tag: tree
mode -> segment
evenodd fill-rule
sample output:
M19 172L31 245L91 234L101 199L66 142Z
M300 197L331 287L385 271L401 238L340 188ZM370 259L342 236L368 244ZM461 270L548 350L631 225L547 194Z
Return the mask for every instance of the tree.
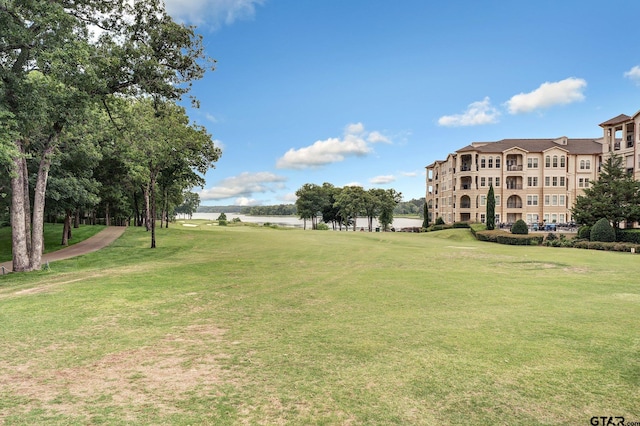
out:
M160 99L178 99L189 91L191 82L201 77L205 70L201 38L195 34L194 28L176 24L166 13L161 0L113 1L65 0L59 1L33 0L28 2L0 1L0 117L10 116L17 133L13 138L11 174L11 210L13 271L39 270L41 264L45 194L51 160L58 150L61 133L91 101L102 101L114 94L148 94ZM31 191L27 163L28 156L37 163L35 185ZM102 29L98 39L91 33L93 27ZM0 156L6 155L7 149L0 146ZM29 198L33 191L33 204Z
M630 174L625 173L623 166L623 157L613 154L602 164L602 170L597 181L592 182L590 187L584 189L584 194L577 197L574 206L571 210L575 221L580 224L592 226L600 219L604 218L613 224L614 229L618 229L621 222L634 222L640 220L640 183L634 180Z
M178 214L182 214L188 216L191 220L193 213L195 213L199 205L200 201L199 194L192 192L188 191L183 194L183 202L180 206L176 207L175 212ZM226 215L225 218L226 221Z
M172 102L164 102L148 99L141 99L130 102L130 111L128 117L128 131L126 135L134 147L132 162L136 161L144 168L146 180L144 186L148 228L151 232L151 249L156 247L155 223L157 218L156 185L162 178L177 182L182 182L185 188L203 184L204 180L201 176L217 161L221 154L220 148L215 147L211 137L203 127L189 123L185 109Z
M378 190L382 192L377 192L379 199L379 213L378 220L383 230L388 230L389 225L393 222L393 216L396 205L401 201L402 197L401 193L397 192L393 189L389 189L385 190Z
M614 242L616 239L616 233L612 226L606 218L601 218L596 222L590 230L590 235L589 237L590 241L610 242Z
M298 216L304 220L304 227L306 230L306 220L310 219L312 223L312 229L316 229L318 216L320 215L324 207L328 202L328 193L319 185L306 183L301 188L296 191L297 200L295 204L297 209Z
M355 232L357 228L357 217L363 212L365 203L365 192L363 188L359 186L348 186L343 188L336 198L335 205L339 210L340 214L344 219L346 221L351 221Z
M491 184L487 195L486 216L486 229L491 230L495 229L495 201L494 190Z
M430 223L429 219L428 202L425 202L423 206L423 222L422 227L426 229L427 228L429 227Z

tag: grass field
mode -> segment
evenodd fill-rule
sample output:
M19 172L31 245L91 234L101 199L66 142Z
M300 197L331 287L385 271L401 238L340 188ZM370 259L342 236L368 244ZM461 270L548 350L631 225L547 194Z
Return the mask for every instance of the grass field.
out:
M132 227L107 250L51 264L51 271L0 277L0 423L15 424L350 424L354 425L421 424L589 424L592 416L624 416L627 423L640 420L640 257L631 254L542 247L518 247L476 242L465 229L419 234L304 231L242 226L218 227L195 221L199 226L158 230L158 249L148 249L150 234Z

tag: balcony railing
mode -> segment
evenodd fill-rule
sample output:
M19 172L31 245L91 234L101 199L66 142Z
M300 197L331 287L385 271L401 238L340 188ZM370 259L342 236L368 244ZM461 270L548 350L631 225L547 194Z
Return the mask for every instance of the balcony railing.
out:
M465 165L463 165L460 169L461 173L463 171L471 171L471 166Z
M507 183L506 186L507 189L510 190L519 190L523 189L523 185L521 184L513 184Z
M521 171L523 170L523 166L521 165L508 165L507 167L507 171Z
M507 204L507 208L522 208L523 206L522 202L508 202Z
M464 209L468 209L471 208L471 203L461 203L460 206L460 208Z

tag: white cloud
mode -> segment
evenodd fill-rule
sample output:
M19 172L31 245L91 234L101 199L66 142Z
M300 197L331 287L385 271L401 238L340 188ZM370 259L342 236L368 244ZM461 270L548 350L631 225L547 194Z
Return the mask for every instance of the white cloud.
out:
M251 173L245 172L237 176L227 178L219 182L218 185L204 190L199 193L201 200L216 200L237 197L241 200L249 200L249 197L255 193L259 193L274 192L278 189L282 189L284 183L288 178L268 172Z
M355 156L364 156L372 152L371 143L384 141L389 143L388 139L378 132L367 132L362 123L356 123L347 125L343 138L331 138L324 140L317 141L312 145L298 149L291 149L278 159L276 166L282 169L303 169L320 167L332 163L344 161L346 157Z
M213 123L217 123L219 122L218 118L213 115L209 113L205 113L205 118L209 121Z
M395 181L396 180L395 176L391 175L382 175L370 179L369 182L373 184L387 184Z
M416 172L401 172L401 175L408 177L414 177L418 176L418 173Z
M353 186L358 187L363 187L363 185L361 183L357 182L351 182L346 184L342 186L345 187L349 187Z
M624 76L635 82L640 85L640 66L635 66L628 71L624 73Z
M295 193L287 193L277 198L281 201L288 203L294 203L297 199L298 198Z
M251 19L255 16L256 7L263 4L266 0L165 0L166 10L174 19L180 20L195 24L206 24L214 28L218 28L223 24L229 25L233 24L236 20Z
M510 113L513 114L525 113L557 105L562 105L584 100L585 97L583 92L588 83L583 79L571 77L561 81L555 82L544 82L540 87L533 91L528 93L521 93L512 97L506 104Z
M453 127L472 126L497 123L500 114L498 110L491 105L489 97L486 97L481 101L474 102L470 104L465 112L461 114L445 116L441 117L438 121L439 126Z
M258 201L258 200L245 197L241 197L236 199L233 205L238 206L253 206L262 204Z

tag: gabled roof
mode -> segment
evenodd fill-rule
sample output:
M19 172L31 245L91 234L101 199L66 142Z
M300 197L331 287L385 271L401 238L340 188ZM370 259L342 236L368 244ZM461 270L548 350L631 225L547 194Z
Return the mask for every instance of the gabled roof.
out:
M598 125L602 127L610 126L620 124L627 121L631 120L631 117L628 116L624 114L621 114L617 116Z
M541 153L553 148L559 148L573 154L597 154L602 152L602 144L595 139L567 139L567 145L556 144L555 139L504 139L499 141L467 146L455 152L458 153L468 152L489 153L500 153L515 148L519 148L525 151Z

